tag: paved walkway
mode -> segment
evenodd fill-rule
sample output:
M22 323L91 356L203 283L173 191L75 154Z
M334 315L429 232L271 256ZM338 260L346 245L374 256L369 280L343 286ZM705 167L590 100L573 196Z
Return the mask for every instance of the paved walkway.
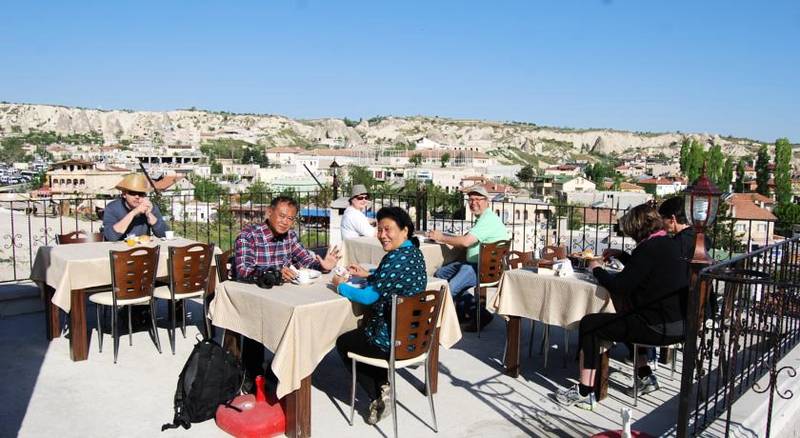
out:
M189 326L187 339L179 338L176 356L169 353L165 321L160 320L160 337L166 353L159 355L146 332L135 333L132 348L123 337L117 365L113 364L111 337L106 334L103 354L97 351L96 332L92 333L89 360L76 363L69 361L68 338L62 337L48 344L44 337L43 313L33 313L0 319L0 356L5 359L0 374L0 436L149 436L225 436L212 421L194 425L190 431L176 430L160 433L160 425L172 419L172 400L178 374L190 352L198 329ZM501 366L505 329L503 321L497 318L479 338L469 333L452 350L442 350L439 392L435 397L440 431L437 436L429 427L430 415L422 389L422 368L403 373L399 383L400 433L405 436L473 437L488 436L587 436L606 429L619 427L619 408L633 403L621 390L629 381L629 367L612 359L612 369L623 369L626 373L613 373L609 398L594 412L560 408L548 395L558 385L566 385L577 372L574 360L564 369L561 351L551 350L549 374L542 373L542 359L537 350L532 359L524 359L521 378L513 379L503 375ZM391 436L391 420L382 422L377 427L370 427L357 417L354 428L347 424L350 376L333 351L319 365L313 379L312 404L312 432L314 436ZM676 414L677 381L669 381L668 368L662 367L658 372L664 389L643 399L634 414L636 428L658 435L673 430ZM563 339L562 331L554 328L551 339ZM537 345L541 335L541 325L537 325ZM94 324L94 312L90 311L90 327ZM571 353L577 340L573 333ZM167 315L164 307L158 314Z

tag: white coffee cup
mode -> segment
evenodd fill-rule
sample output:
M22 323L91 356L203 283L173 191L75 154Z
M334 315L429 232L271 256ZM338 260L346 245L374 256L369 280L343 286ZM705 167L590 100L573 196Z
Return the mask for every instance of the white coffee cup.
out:
M175 236L174 231L168 230L169 231L165 231L165 239L174 239Z
M300 269L302 270L297 271L297 281L301 284L306 284L310 282L311 280L310 275L308 271L304 269Z

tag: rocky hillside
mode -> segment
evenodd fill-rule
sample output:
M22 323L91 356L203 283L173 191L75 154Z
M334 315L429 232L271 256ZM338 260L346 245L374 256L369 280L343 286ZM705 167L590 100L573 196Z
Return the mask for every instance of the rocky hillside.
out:
M634 150L655 154L662 152L668 155L676 154L685 135L680 133L638 133L604 129L581 130L544 127L529 123L459 120L430 117L380 117L356 122L338 119L296 120L276 115L237 114L194 110L180 110L165 112L84 109L58 106L2 103L0 107L0 136L37 131L52 131L64 135L95 132L100 134L106 144L142 141L171 144L198 144L216 138L233 138L268 147L283 146L299 146L310 147L320 144L337 144L347 147L362 147L366 145L391 146L413 142L424 137L443 144L467 147L502 157L523 155L561 160L599 154L623 153ZM740 155L751 152L753 142L745 139L729 139L707 134L690 134L707 143L720 143L727 154Z

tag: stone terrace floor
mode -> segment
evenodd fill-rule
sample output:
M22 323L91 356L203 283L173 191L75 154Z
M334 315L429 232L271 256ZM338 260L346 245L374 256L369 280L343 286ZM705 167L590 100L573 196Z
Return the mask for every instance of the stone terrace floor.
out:
M159 330L164 354L158 354L146 331L134 333L134 346L128 346L127 336L121 340L118 363L113 365L112 338L106 333L103 353L97 352L96 331L92 332L88 361L74 363L69 360L68 339L63 336L49 343L45 340L43 312L0 317L0 356L3 360L0 376L0 437L15 436L107 437L176 436L209 437L226 436L212 420L192 426L191 430L175 429L161 433L159 427L173 417L173 397L178 375L192 348L198 329L194 326L187 327L187 339L178 336L176 355L170 353L164 318L166 307L159 308ZM422 368L401 372L398 378L399 404L399 433L404 436L474 437L589 436L600 431L619 428L620 407L632 407L632 400L623 391L630 381L630 367L619 360L624 354L624 348L618 348L612 353L609 397L593 412L560 407L548 395L558 386L572 384L577 373L577 361L569 360L565 369L562 351L553 347L548 372L543 372L543 357L538 353L542 325L537 322L534 355L529 360L527 346L530 324L524 321L522 376L514 380L501 372L506 324L497 317L479 338L469 332L450 350L441 349L439 391L435 397L440 432L436 435L430 427L430 413L422 389ZM319 365L313 377L312 402L312 435L321 437L392 436L392 419L385 419L376 427L366 425L358 414L353 427L347 424L350 376L333 350ZM638 408L634 410L635 428L656 435L673 435L676 420L679 373L671 380L668 366L661 366L657 372L662 389L641 399ZM554 327L550 333L554 344L563 342L563 331ZM572 332L569 358L573 358L578 335ZM89 309L89 326L94 327L94 309ZM357 401L357 410L365 410L365 405Z

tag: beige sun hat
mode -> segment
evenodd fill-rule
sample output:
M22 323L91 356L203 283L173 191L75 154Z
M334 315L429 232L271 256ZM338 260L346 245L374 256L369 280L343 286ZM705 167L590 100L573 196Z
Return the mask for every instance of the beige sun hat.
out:
M125 191L148 193L152 191L152 188L147 179L144 175L137 173L133 173L125 176L114 188Z
M483 185L475 185L467 190L467 195L474 193L484 197L487 199L491 198L490 197L489 193Z
M365 186L362 184L355 184L352 189L351 196L350 194L349 200L357 196L369 193Z

